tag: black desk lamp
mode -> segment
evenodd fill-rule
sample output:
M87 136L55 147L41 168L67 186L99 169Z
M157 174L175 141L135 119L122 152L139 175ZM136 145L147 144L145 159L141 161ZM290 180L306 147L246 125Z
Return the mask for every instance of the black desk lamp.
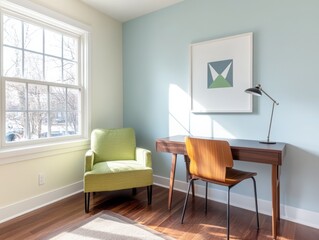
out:
M244 91L247 93L252 94L258 96L262 96L262 92L263 93L273 101L272 111L271 114L269 127L267 139L266 141L260 141L260 143L269 144L274 144L277 142L269 141L271 128L273 115L275 105L279 105L279 103L277 102L262 89L260 84L257 85L257 86L253 88L249 88Z

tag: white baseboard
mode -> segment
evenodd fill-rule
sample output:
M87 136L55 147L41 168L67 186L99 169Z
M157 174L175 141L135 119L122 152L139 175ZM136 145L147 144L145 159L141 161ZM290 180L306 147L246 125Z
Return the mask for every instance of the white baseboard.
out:
M289 206L281 204L280 209L281 214L281 218L287 220L295 222L304 225L305 225L319 229L319 213ZM231 193L231 205L248 210L255 211L254 198L242 195L235 193ZM224 191L216 189L210 189L208 192L208 199L222 203L226 203L227 199L227 191ZM258 209L260 213L271 216L272 212L272 206L271 201L263 200L258 198ZM161 176L154 175L154 184L168 189L169 183L169 178L165 178ZM175 180L174 185L174 190L186 192L188 184L186 182L182 181ZM205 187L200 185L196 185L195 192L197 196L205 198Z
M24 214L55 202L75 194L79 192L83 191L83 182L81 181L37 196L0 208L0 223L4 222ZM316 228L319 228L319 213L289 206L281 204L280 208L281 214L281 218L301 224ZM234 193L231 193L231 205L245 209L254 211L254 199L246 196ZM223 191L215 189L210 189L208 199L219 202L226 203L226 191ZM259 212L270 216L272 207L270 201L259 199L258 202ZM163 178L165 177L154 175L154 184L166 188L169 186L169 178ZM182 181L175 180L174 190L186 192L187 188L187 183ZM204 186L196 185L195 192L196 190L196 196L204 197L205 191Z
M66 186L62 188L51 191L22 201L0 208L0 223L4 222L29 212L50 204L75 194L79 192L83 191L83 181L82 181Z

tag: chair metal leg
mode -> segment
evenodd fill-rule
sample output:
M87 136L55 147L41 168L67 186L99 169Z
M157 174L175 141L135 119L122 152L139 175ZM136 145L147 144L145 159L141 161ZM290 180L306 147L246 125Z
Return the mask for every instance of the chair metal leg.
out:
M186 155L184 155L185 164L186 168L186 182L189 182L191 179L192 178L190 173L189 170L190 164L190 160L188 156ZM192 195L194 199L195 196L195 187L193 182L192 187Z
M253 182L254 186L255 203L256 211L257 227L258 231L259 229L259 216L258 209L257 196L256 181L254 177L252 177Z
M151 205L152 201L152 185L148 186L147 187L147 193L148 201L148 205Z
M192 186L192 197L195 198L195 186L193 181Z
M85 212L88 213L89 213L90 198L90 192L85 192Z
M188 200L188 198L191 186L192 186L193 182L195 179L191 179L189 182L188 186L188 190L186 195L183 209L181 221L181 224L183 224L184 217L185 213Z
M206 182L206 186L205 197L205 215L207 212L207 203L208 189L208 182Z
M227 240L229 240L230 224L230 188L232 187L228 187L228 191L227 202Z

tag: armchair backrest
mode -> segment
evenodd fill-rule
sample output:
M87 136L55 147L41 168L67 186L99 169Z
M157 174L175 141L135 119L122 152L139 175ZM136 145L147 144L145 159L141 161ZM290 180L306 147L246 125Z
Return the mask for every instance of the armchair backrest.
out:
M94 162L110 161L115 160L134 160L135 158L136 144L135 133L134 129L130 128L120 128L118 129L96 129L92 131L91 136L91 149L94 153Z

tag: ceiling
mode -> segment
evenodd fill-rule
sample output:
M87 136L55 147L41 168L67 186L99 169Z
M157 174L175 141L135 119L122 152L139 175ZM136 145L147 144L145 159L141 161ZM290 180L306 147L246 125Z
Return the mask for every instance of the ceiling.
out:
M180 2L185 0L80 0L83 2L117 20L121 22L125 22L132 19L161 9Z

